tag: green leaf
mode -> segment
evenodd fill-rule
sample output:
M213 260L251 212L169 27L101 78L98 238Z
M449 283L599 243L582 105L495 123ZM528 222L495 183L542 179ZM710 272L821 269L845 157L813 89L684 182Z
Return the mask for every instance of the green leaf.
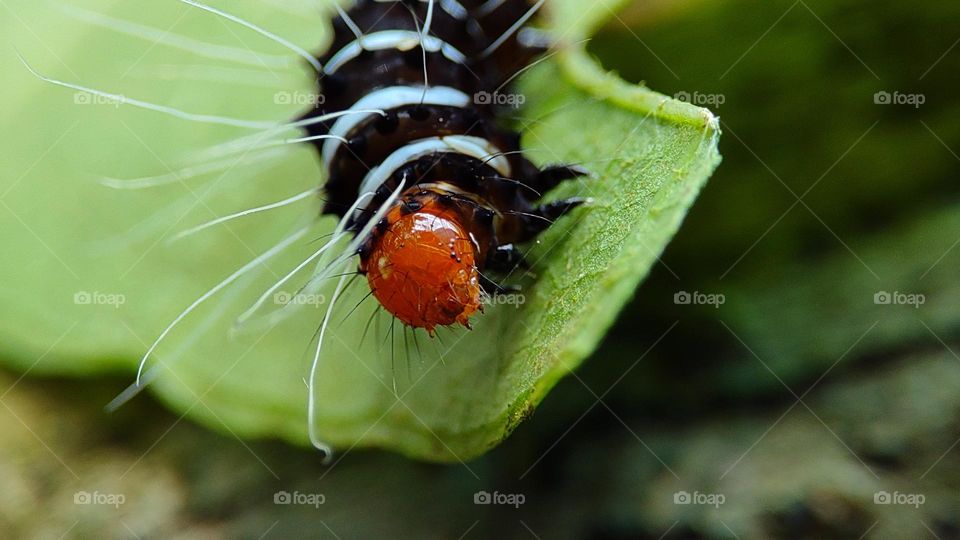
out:
M689 207L719 161L717 121L709 112L625 83L605 72L575 44L523 76L518 90L527 97L520 121L529 153L537 162L583 161L594 177L557 189L549 198L580 193L594 202L556 223L528 252L535 276L522 277L524 304L489 307L471 330L440 332L443 341L392 337L385 325L360 340L374 306L371 300L339 322L366 291L362 281L343 300L344 313L332 322L318 370L318 433L339 448L379 446L431 461L469 460L494 446L531 413L555 383L589 355L682 222ZM319 202L310 201L239 220L172 244L165 241L178 231L231 212L280 200L321 183L318 161L309 148L291 146L281 159L262 163L249 156L227 175L210 174L167 187L136 191L110 191L94 182L92 172L126 178L167 172L189 162L187 152L244 134L234 129L189 123L128 107L76 104L70 92L32 79L12 56L2 58L3 72L13 74L0 93L7 106L3 127L17 133L2 156L0 226L4 232L4 256L0 262L1 327L4 361L32 374L88 374L119 370L129 374L154 338L191 302L319 211ZM305 240L214 297L176 328L149 364L165 366L151 389L174 410L239 437L278 436L300 443L306 442L306 377L313 351L309 342L326 308L319 300L278 325L231 332L233 321L256 297L318 246ZM8 2L17 17L4 19L3 30L44 74L192 111L247 118L280 120L295 117L297 106L275 98L278 92L309 92L310 76L302 68L211 72L229 80L156 80L151 67L211 63L175 49L116 35L64 17L62 13L23 0ZM150 25L241 48L293 56L275 44L182 5L151 5ZM229 9L305 46L319 48L323 20L305 8L301 16L256 7L258 2L234 2ZM621 2L550 2L549 25L572 44L590 34ZM101 4L94 9L121 19L144 21L135 7ZM315 239L335 224L327 217L310 234ZM236 84L239 74L256 84Z

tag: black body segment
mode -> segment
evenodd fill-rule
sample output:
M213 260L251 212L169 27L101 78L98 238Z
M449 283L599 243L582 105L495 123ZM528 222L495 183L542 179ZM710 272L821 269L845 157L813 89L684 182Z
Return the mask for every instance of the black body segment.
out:
M343 217L363 191L374 193L366 208L377 208L404 181L405 193L395 204L413 209L421 198L455 207L469 229L483 258L478 259L477 268L508 272L524 260L514 244L531 240L560 216L583 202L578 198L539 206L536 201L561 182L587 173L577 166L559 165L541 170L522 155L519 134L502 126L497 117L499 110L485 96L507 92L503 85L544 50L512 29L534 6L525 0L435 0L428 34L423 34L429 7L427 0L387 1L359 0L347 12L348 19L338 16L333 20L334 36L327 53L318 59L326 67L319 80L320 103L305 118L351 109L379 109L383 114L358 114L308 126L310 136L330 135L338 137L314 141L325 166L327 202L323 212ZM355 231L364 226L372 212L360 212L348 217ZM437 146L436 150L417 153L417 148Z

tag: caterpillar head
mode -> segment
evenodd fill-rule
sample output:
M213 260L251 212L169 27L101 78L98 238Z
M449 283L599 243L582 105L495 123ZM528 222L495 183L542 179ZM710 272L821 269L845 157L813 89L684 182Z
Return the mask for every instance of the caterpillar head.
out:
M388 212L362 250L360 269L366 276L373 294L385 309L409 326L425 329L432 334L435 327L459 324L469 327L469 318L481 309L482 295L480 276L492 233L493 212L482 207L462 195L452 186L439 183L417 186L408 190Z

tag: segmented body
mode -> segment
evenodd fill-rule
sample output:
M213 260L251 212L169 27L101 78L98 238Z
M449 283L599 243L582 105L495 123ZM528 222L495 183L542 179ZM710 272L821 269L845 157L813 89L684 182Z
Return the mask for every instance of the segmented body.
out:
M577 166L558 165L540 169L523 156L519 134L502 126L494 96L543 50L542 41L522 27L545 1L530 4L523 0L361 0L333 21L334 35L329 51L319 59L284 38L225 11L194 0L178 0L264 35L305 59L317 73L323 100L300 121L284 124L195 113L44 76L19 57L33 76L54 85L194 122L258 130L258 135L234 140L212 153L225 156L255 148L262 137L306 128L308 137L267 141L264 147L311 141L319 151L327 179L325 213L341 217L338 225L321 248L269 288L237 321L240 325L259 310L272 295L315 259L323 261L304 288L318 286L357 254L373 294L385 309L408 326L432 331L438 326L469 325L470 318L482 308L482 294L495 294L503 289L487 277L486 271L508 273L524 262L516 245L533 239L559 217L585 201L574 198L538 205L541 196L564 181L587 173ZM304 237L311 228L308 224L223 279L184 309L159 335L140 360L136 382L110 405L115 408L129 399L160 373L160 364L143 373L150 356L178 324L209 299ZM308 382L307 428L311 442L329 457L331 450L317 431L317 373L325 334L350 272L345 273L335 287L319 329ZM182 237L234 219L294 203L314 194L313 189L277 202L225 216L183 232ZM166 184L174 174L109 183L136 189ZM124 32L142 33L142 28L94 14L95 21ZM352 232L355 236L333 261L323 259ZM223 52L201 43L201 52Z
M560 182L585 173L580 168L561 165L541 170L522 155L519 133L503 128L492 96L543 50L520 27L533 11L525 0L489 0L385 1L361 0L334 20L334 37L328 52L318 60L324 65L319 90L324 99L307 118L344 110L380 109L383 113L353 114L306 127L312 136L336 136L316 141L327 177L325 213L347 218L350 231L361 231L395 192L400 192L359 248L360 268L381 304L404 323L432 331L436 325L464 324L480 307L480 294L499 291L499 286L485 277L485 270L509 272L522 260L514 245L531 240L557 218L582 202L576 198L538 206L535 201ZM369 198L350 215L346 213L366 193Z

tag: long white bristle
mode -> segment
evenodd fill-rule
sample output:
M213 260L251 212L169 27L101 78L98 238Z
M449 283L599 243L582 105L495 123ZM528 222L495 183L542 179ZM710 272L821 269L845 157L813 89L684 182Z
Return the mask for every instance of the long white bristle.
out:
M501 46L527 22L543 5L546 0L539 0L536 4L521 17L516 22L485 50L481 53L480 57L488 57Z
M344 116L358 114L362 115L377 114L382 116L386 115L385 111L378 109L361 109L353 110L349 109L326 114L320 116L307 118L290 123L279 124L263 132L244 136L215 145L194 153L193 158L198 159L204 159L219 158L246 151L253 140L257 141L292 130L314 125ZM289 139L289 141L296 141L296 139Z
M319 74L323 69L322 64L310 53L304 49L281 37L246 20L217 8L204 4L195 0L178 0L181 2L209 12L241 25L262 35L291 50L299 55L310 63Z
M243 120L234 118L212 115L191 113L178 109L135 99L119 94L115 94L71 83L51 78L40 73L32 67L20 53L16 51L17 56L26 69L37 78L48 83L101 97L119 105L128 105L165 114L186 120L200 123L215 124L252 129L271 129L277 127L277 122Z
M344 22L354 35L361 48L363 47L363 40L364 36L360 28L345 10L338 4L336 4L336 9L339 15Z
M282 278L259 297L255 303L241 314L236 321L235 326L242 326L255 313L263 306L273 293L277 291L280 287L300 271L313 260L327 252L333 246L346 236L346 229L349 219L352 214L361 204L365 204L368 199L374 195L371 193L367 193L358 197L342 219L339 222L327 243L318 250L310 257L300 265L288 274ZM324 261L330 260L326 257Z
M308 381L308 431L311 442L316 448L324 452L329 460L331 454L331 447L322 441L316 431L316 380L321 352L326 332L334 307L342 292L349 275L344 275L340 278L327 307L320 330ZM370 221L351 243L352 248L348 247L346 253L352 253L366 237L377 223L390 208L403 191L405 186L405 181L401 181L398 186L384 202ZM337 265L330 265L326 271L327 277L337 269ZM349 261L341 267L341 273L345 272L349 265Z
M348 277L344 275L339 280L328 305L319 331L318 340L310 370L308 382L308 432L310 440L313 446L325 454L325 461L329 461L332 456L332 447L321 440L317 432L316 419L316 378L320 355L326 332L336 302L343 290ZM346 271L347 265L343 265L342 271Z
M184 168L164 174L126 179L107 177L100 179L101 184L112 189L127 190L137 190L165 186L179 183L188 179L219 171L227 170L238 165L243 161L247 164L275 159L286 154L286 148L264 148L256 150L260 155L253 154L257 158L251 161L239 160L235 157L227 158Z
M293 65L287 56L266 54L238 48L210 43L174 33L170 30L164 30L130 21L115 18L99 13L74 6L65 4L60 7L70 17L129 36L147 41L153 44L157 43L207 58L276 69L288 69Z
M209 228L237 219L247 216L283 207L300 201L320 193L316 187L280 201L233 213L207 222L183 231L174 236L170 241L175 241L200 232Z
M280 242L239 269L202 295L176 317L161 333L142 357L138 366L136 381L137 385L140 385L142 373L146 363L154 351L175 326L204 302L257 266L275 256L304 236L310 228L305 227Z

